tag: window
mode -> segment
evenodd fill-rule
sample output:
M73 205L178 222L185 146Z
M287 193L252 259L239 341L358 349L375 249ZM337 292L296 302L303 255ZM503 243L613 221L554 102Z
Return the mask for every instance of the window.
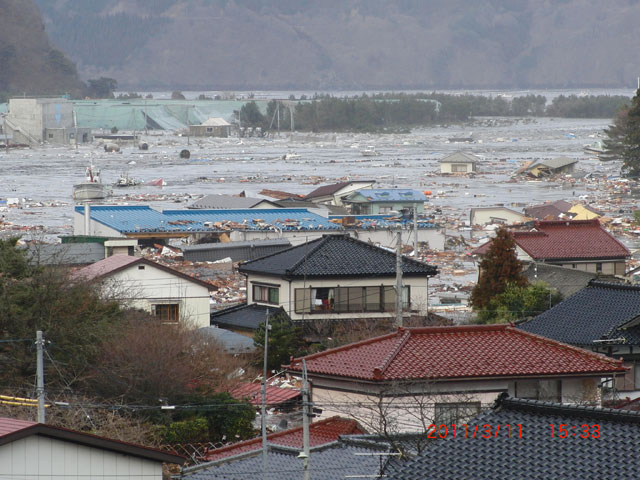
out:
M379 312L395 310L395 286L367 286L365 287L343 287L295 289L295 313L319 313L328 312L337 313L360 312ZM403 308L407 310L410 306L410 286L405 286L403 292Z
M213 131L213 127L206 127L206 133L212 133Z
M52 139L54 137L53 133L49 133L48 136L49 139Z
M438 425L441 424L451 425L452 424L465 423L471 419L480 412L481 406L480 402L454 402L450 403L435 403L435 410L434 423Z
M145 270L145 266L143 265L139 265L138 268L138 270Z
M451 167L452 172L459 173L466 173L467 171L467 165L465 164L452 164Z
M259 285L253 284L253 302L259 302L273 304L279 304L279 287Z
M603 264L601 262L597 262L599 263L596 263L596 273L602 273L603 269Z
M158 304L153 306L155 311L155 316L164 322L179 322L179 304Z
M392 211L392 207L390 206L380 206L379 208L379 212L380 214L384 214L388 213Z

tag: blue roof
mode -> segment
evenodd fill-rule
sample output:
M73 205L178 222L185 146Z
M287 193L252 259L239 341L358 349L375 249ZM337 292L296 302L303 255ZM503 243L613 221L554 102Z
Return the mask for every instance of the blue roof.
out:
M220 225L212 225L216 223L223 224L227 222L244 225L244 227L230 225L226 230L242 228L250 231L331 230L338 230L342 228L331 222L326 218L304 209L245 209L223 210L172 210L158 211L146 206L91 206L91 219L100 223L121 233L152 232L208 232L224 230ZM84 206L75 206L75 212L84 214Z
M426 196L420 191L411 189L362 189L348 196L345 200L348 202L358 198L363 197L371 202L423 202L428 200Z

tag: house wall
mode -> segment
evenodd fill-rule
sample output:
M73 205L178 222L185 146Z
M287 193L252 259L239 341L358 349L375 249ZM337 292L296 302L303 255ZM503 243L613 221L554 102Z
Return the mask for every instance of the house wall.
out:
M110 275L109 279L103 283L103 294L109 297L114 298L133 308L140 308L153 314L153 305L172 304L178 304L180 319L190 322L190 326L201 327L210 326L210 298L208 288L150 265L144 264L142 265L135 265Z
M445 174L458 173L465 173L475 172L475 164L472 162L441 162L440 167L441 173ZM454 172L454 164L458 169L464 166L465 172L458 171Z
M162 480L162 464L158 462L56 439L34 435L0 446L0 478L27 480L95 479L106 480Z
M255 302L252 285L257 284L279 288L279 306L282 306L293 320L312 320L329 319L338 320L342 318L379 318L387 316L391 317L396 315L392 312L355 312L333 313L324 312L312 313L295 313L295 289L306 288L358 287L383 285L391 287L395 287L395 277L351 279L338 278L329 280L325 279L319 280L315 279L305 281L299 280L289 281L272 276L249 274L247 281L247 300L249 304L256 303L268 305L268 302ZM403 285L410 287L411 310L416 310L420 312L426 312L428 304L428 290L426 277L422 278L409 277L403 279Z
M525 217L525 216L507 209L499 208L493 209L472 209L470 215L470 221L471 225L483 225L495 223L503 223L509 225L521 222Z
M548 263L562 266L562 267L574 269L591 273L598 273L604 275L618 275L623 276L625 273L625 269L626 261L599 261L601 262L595 261L569 262L561 262L549 261ZM601 270L599 270L598 264L601 264Z
M348 415L376 426L379 422L379 409L373 406L375 401L383 397L382 403L387 406L384 420L396 422L402 432L412 432L424 430L424 425L418 419L426 419L428 423L436 422L435 403L462 403L481 402L482 408L486 408L494 402L500 393L508 392L510 396L519 395L523 398L536 398L536 389L537 379L523 379L516 390L516 379L494 379L447 382L416 383L406 386L357 383L346 380L315 377L311 376L312 390L312 399L315 407L323 409L319 419L328 418L335 415ZM601 377L576 377L550 380L561 381L562 403L581 403L587 401L601 405L598 387Z
M195 125L189 125L189 134L193 136L202 137L216 137L227 138L230 134L230 126L217 126ZM208 129L212 129L209 132Z

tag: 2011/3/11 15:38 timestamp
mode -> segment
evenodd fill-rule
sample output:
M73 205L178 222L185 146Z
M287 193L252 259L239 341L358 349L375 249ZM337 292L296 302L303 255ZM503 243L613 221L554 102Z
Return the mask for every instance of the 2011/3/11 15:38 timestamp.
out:
M552 438L572 438L577 437L585 439L588 438L600 438L600 426L597 424L567 425L569 424L548 424L551 428L551 434Z

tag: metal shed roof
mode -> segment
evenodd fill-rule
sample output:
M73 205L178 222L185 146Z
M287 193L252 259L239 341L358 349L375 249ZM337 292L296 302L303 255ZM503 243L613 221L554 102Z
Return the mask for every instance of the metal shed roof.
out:
M222 229L212 224L218 223L231 222L243 225L243 229L250 231L307 230L339 230L340 227L332 223L326 218L304 209L245 209L223 210L172 210L158 211L146 206L92 206L90 211L91 219L117 231L121 233L160 232L214 232ZM84 206L75 206L75 213L84 214Z

